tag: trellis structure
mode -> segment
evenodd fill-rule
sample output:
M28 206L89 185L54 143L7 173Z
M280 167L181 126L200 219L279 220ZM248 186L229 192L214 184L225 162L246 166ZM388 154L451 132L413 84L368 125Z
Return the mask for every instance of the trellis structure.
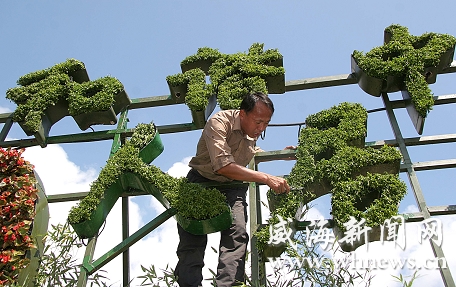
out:
M368 112L386 112L395 138L390 140L381 140L373 142L367 142L365 146L379 147L385 144L397 146L402 154L404 159L400 171L407 174L420 212L406 215L406 222L415 222L424 220L437 215L447 215L456 214L456 205L436 206L428 206L423 195L416 172L423 170L436 170L456 167L456 159L449 159L415 163L410 158L408 148L412 146L448 143L456 142L456 134L450 134L407 138L403 137L395 115L394 110L406 107L407 100L397 100L391 101L387 93L382 93L383 107ZM78 286L86 286L88 276L101 268L118 255L123 254L123 285L127 286L130 280L129 247L141 239L174 215L176 211L169 208L129 237L128 198L132 194L124 193L122 199L122 231L123 241L98 259L93 260L97 237L89 239L86 250ZM116 129L93 132L51 136L46 139L46 144L56 144L112 140L111 154L119 148L125 138L132 135L133 129L127 128L127 113L131 110L178 104L170 95L132 99L131 105L121 112ZM358 84L355 74L344 74L342 75L287 81L284 86L287 92L345 85ZM0 147L27 147L41 145L35 138L6 141L5 140L13 124L12 113L0 114L0 122L3 126L0 136ZM250 233L252 234L264 224L260 211L261 201L258 183L250 183L249 188L250 222ZM270 151L257 154L249 165L251 169L258 170L259 163L288 158L293 155L294 151ZM260 276L260 267L266 263L260 260L256 247L256 240L253 236L251 241L252 279L254 283L265 283L265 278ZM192 122L172 125L157 126L159 134L175 133L201 129ZM48 202L54 204L61 202L80 200L86 196L88 192L81 192L68 194L48 195ZM456 104L456 94L435 97L435 105ZM449 269L439 268L445 286L456 286ZM429 239L430 244L436 258L445 258L442 248ZM451 66L445 69L441 73L456 73L456 65L454 61ZM307 225L303 221L302 228Z

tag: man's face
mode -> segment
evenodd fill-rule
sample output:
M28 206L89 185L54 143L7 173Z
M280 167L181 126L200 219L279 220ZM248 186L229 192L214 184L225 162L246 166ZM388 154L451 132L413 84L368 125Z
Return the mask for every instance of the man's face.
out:
M258 138L261 134L266 128L269 123L272 116L272 112L265 104L261 102L257 102L253 110L247 113L243 110L240 110L241 130L242 128L243 133L253 138Z

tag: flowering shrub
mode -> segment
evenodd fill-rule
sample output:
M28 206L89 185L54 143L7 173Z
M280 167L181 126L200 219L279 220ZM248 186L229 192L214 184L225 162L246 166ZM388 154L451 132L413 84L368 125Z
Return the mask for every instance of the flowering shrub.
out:
M15 282L19 274L19 271L28 265L30 259L26 258L26 251L35 246L30 236L31 232L31 226L35 213L34 208L37 195L37 190L35 186L36 179L33 173L33 167L29 162L24 160L22 156L24 149L16 150L9 148L7 150L0 148L0 224L1 228L0 235L0 286L8 286Z

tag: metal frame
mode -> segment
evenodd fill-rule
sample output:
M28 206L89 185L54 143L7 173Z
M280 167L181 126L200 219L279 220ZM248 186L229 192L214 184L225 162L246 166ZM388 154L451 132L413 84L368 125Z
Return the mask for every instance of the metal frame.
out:
M456 142L456 134L452 134L410 138L403 138L393 110L400 108L405 108L406 100L390 101L387 94L382 95L384 107L369 112L386 111L395 136L394 140L382 140L366 143L366 146L380 147L384 144L398 146L404 158L404 162L401 166L401 172L406 172L408 176L419 207L421 212L406 215L407 222L417 222L436 215L443 215L456 214L456 205L438 206L430 207L426 205L415 171L456 167L456 159L441 160L429 162L413 163L408 154L407 146ZM148 234L175 214L175 209L168 209L129 237L128 216L128 197L134 194L126 193L122 195L122 209L123 213L122 224L123 241L98 259L93 260L97 237L91 238L88 242L78 283L79 287L86 286L88 276L96 271L118 255L123 254L123 285L127 286L130 280L129 275L129 247ZM111 151L111 155L119 148L125 138L132 135L134 129L128 129L126 117L129 110L179 104L169 95L132 99L132 104L122 111L117 128L113 130L52 136L46 139L46 144L54 144L113 140ZM342 75L287 81L285 84L286 92L354 84L358 83L354 74L342 74ZM0 123L4 124L0 134L0 147L27 147L39 145L37 139L29 138L9 141L5 140L13 124L12 113L0 114ZM250 183L249 188L250 222L250 233L253 234L263 223L260 210L261 202L258 183ZM258 164L262 162L284 159L293 155L294 151L271 151L257 154L248 166L252 169L258 171ZM265 278L260 276L260 269L265 267L265 262L261 262L256 249L256 239L253 235L251 241L252 275L253 284L265 283ZM161 134L183 132L199 129L193 122L172 125L156 126ZM86 196L88 192L79 192L79 193L52 195L48 196L48 203L54 203L79 200ZM445 286L456 286L449 269L439 269ZM435 97L435 105L456 103L456 94L443 96ZM443 251L430 240L430 243L436 257L444 257ZM454 61L451 66L440 73L451 73L456 72L456 64ZM302 222L302 226L306 226L306 222ZM143 195L139 192L133 195Z

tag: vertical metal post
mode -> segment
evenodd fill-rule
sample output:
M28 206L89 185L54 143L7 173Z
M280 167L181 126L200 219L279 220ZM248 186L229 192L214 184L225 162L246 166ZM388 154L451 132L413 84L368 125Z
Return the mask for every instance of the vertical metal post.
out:
M85 254L83 259L83 263L80 268L80 274L79 274L77 287L85 287L87 283L89 275L87 271L84 267L85 264L91 262L93 258L94 253L97 240L97 236L90 238L87 245L85 250Z
M92 262L95 249L97 241L97 236L89 239L89 241L86 247L83 263L81 266L81 271L78 279L78 283L77 287L85 287L87 283L89 275L87 271L84 267L84 265L88 265ZM114 137L109 157L110 157L121 147L123 139L120 132L117 132ZM124 109L121 114L117 128L118 131L125 129L128 121L127 118L128 110ZM126 267L129 270L129 265L123 267L124 271ZM127 214L127 223L128 221L128 212Z
M127 197L122 197L122 238L124 242L129 236L129 198ZM129 249L127 249L122 253L123 267L123 286L127 286L129 285L130 277L130 264Z
M258 183L252 182L249 185L249 194L250 226L251 242L250 240L251 248L251 272L252 286L258 286L266 284L266 278L264 273L265 269L264 261L262 261L260 257L256 246L257 242L257 238L253 235L258 229L262 225L261 206L261 201ZM249 168L253 170L257 170L258 169L255 163L255 156L249 164Z
M407 170L407 174L419 208L423 215L424 219L427 219L431 217L426 204L419 182L403 138L387 93L382 93L382 97L393 132L404 160L404 164ZM440 272L444 283L446 287L454 287L455 285L453 278L449 269L447 266L442 266L442 262L439 258L444 258L446 261L442 248L436 244L432 239L429 239L434 255L438 262Z

